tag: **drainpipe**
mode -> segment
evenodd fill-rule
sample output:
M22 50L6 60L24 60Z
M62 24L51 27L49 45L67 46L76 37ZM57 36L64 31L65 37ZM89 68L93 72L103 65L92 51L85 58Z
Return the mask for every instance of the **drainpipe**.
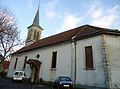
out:
M72 37L72 40L71 47L72 45L71 49L72 53L71 58L72 56L71 65L71 75L73 82L74 87L76 87L76 44L75 37L76 36Z
M105 80L106 88L108 89L112 89L111 75L110 65L108 59L107 46L105 40L104 34L102 34L102 50L103 56L103 60L104 64L103 62L104 68Z

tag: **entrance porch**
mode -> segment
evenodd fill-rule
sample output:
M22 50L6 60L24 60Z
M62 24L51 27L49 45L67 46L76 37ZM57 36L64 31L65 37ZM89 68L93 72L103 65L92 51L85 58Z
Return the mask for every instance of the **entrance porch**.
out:
M32 71L31 72L31 80L29 80L33 83L37 83L39 79L39 75L41 63L39 60L33 59L29 59L26 63L30 65Z

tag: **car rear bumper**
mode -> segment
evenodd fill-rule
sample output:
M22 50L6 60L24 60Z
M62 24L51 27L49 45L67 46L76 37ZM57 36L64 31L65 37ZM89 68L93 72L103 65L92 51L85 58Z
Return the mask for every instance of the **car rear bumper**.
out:
M22 78L14 78L12 79L18 81L16 80L21 81L24 79Z
M66 87L72 88L74 86L70 85L63 85L64 88L68 88Z
M57 85L61 88L68 88L72 89L73 87L73 85L71 84L59 84L61 85Z

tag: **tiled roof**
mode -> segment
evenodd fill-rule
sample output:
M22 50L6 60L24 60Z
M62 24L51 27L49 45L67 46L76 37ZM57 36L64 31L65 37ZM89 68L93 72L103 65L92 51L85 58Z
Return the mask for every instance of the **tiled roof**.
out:
M78 27L64 32L54 35L47 37L43 39L41 39L28 46L26 46L22 48L16 52L14 53L20 53L35 49L51 45L63 42L71 41L73 37L77 40L78 39L83 39L83 38L92 36L104 33L107 34L114 34L118 35L116 34L120 35L120 31L107 29L106 28L102 28L89 25L85 25Z

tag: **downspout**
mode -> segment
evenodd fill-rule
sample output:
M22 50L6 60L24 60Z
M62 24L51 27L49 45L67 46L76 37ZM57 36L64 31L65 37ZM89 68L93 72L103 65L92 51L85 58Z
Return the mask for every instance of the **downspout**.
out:
M104 72L105 76L105 80L106 88L108 89L112 89L111 75L110 66L108 59L107 45L106 44L104 34L100 35L102 36L102 48L103 60Z
M76 87L76 44L75 37L76 36L72 37L72 44L71 42L72 47L71 48L72 54L71 67L71 75L73 82L74 87Z

